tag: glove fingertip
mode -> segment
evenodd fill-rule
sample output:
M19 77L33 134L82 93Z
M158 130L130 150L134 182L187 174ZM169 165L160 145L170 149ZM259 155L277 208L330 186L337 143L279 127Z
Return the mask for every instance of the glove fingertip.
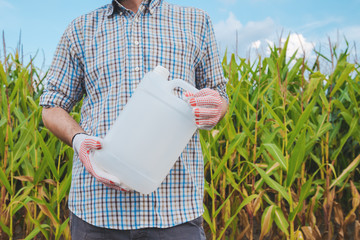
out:
M99 150L100 149L102 148L102 145L100 141L96 141L95 146L95 148Z
M193 98L189 100L190 105L192 106L196 106L196 100Z
M200 110L197 108L195 108L194 107L193 112L195 116L196 117L200 117Z

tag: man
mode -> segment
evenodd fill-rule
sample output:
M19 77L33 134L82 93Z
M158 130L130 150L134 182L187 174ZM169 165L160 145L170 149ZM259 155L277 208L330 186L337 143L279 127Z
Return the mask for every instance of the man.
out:
M158 189L149 195L145 195L132 191L122 184L114 182L93 169L88 159L89 152L101 148L101 141L129 99L144 75L158 65L162 65L170 71L170 79L181 78L201 90L196 94L185 93L193 109L198 127L209 130L225 115L227 107L226 81L224 80L212 25L207 14L198 9L173 5L161 0L122 0L105 6L74 20L66 30L60 41L51 67L47 76L47 86L39 102L43 107L43 120L46 127L60 139L75 149L69 203L72 239L205 239L202 225L204 176L203 171L203 161L198 131L192 138L165 180ZM68 113L76 103L84 97L79 125Z

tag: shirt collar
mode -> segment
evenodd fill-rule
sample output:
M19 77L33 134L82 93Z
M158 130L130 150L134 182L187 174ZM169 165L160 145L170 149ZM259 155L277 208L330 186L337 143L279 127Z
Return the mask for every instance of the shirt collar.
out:
M164 0L147 0L150 2L149 6L149 11L151 15L159 5L160 6L163 1Z
M126 8L121 5L114 0L111 2L113 3L108 5L108 10L107 8L106 15L107 17L111 17L116 11L121 11L119 12L126 10ZM143 0L143 4L150 14L153 14L156 8L161 4L163 0Z
M108 17L111 17L113 15L115 6L114 4L114 0L112 3L113 4L109 4L106 11L105 15Z

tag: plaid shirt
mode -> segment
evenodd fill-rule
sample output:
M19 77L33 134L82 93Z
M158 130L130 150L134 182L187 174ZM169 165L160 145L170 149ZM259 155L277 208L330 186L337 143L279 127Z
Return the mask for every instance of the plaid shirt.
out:
M104 137L111 126L135 90L145 73L160 64L170 70L170 79L183 79L199 89L207 87L217 90L223 97L227 98L225 90L226 80L224 79L212 25L208 16L205 12L198 9L173 5L161 0L147 0L142 3L136 14L114 2L76 19L67 28L61 39L47 77L47 86L41 98L40 105L53 107L58 106L68 111L85 95L81 111L81 127L90 135ZM68 201L69 209L76 215L85 221L96 226L115 229L135 229L151 227L167 228L194 219L203 214L203 198L204 186L203 160L198 131L192 138L160 187L153 193L146 195L116 191L101 184L87 172L76 155L73 161L72 182Z

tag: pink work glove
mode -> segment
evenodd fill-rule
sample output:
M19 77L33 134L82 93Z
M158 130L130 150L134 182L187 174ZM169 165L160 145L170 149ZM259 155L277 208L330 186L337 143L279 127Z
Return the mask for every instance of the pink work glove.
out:
M189 92L185 92L185 97L187 97L190 104L193 108L193 111L198 128L207 130L211 130L219 121L221 117L222 111L222 100L220 95L217 91L207 88L205 88L194 94Z
M72 144L75 154L78 155L86 170L94 177L100 182L108 187L118 190L123 191L131 191L128 187L120 182L116 177L109 174L101 169L95 165L91 163L89 156L92 150L97 150L101 149L101 145L102 139L97 137L90 136L84 133L76 134L73 140Z

